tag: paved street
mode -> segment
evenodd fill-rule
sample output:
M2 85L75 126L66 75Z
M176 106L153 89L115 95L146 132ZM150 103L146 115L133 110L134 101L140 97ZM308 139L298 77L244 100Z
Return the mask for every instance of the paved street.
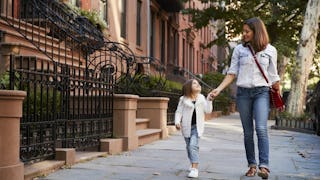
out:
M187 170L189 166L186 153L184 140L179 132L166 139L158 141L141 147L134 151L126 152L116 155L98 158L93 160L77 164L69 168L59 170L44 177L38 179L55 180L141 180L172 180L187 179ZM200 156L199 179L227 179L233 180L246 179L250 180L261 179L257 176L253 178L244 177L243 174L247 169L243 141L242 129L239 118L239 114L237 113L228 116L220 117L206 122L205 136L200 141ZM271 173L269 179L278 180L301 180L320 179L320 137L314 135L288 131L270 129L270 165ZM269 126L273 125L275 121L269 121Z

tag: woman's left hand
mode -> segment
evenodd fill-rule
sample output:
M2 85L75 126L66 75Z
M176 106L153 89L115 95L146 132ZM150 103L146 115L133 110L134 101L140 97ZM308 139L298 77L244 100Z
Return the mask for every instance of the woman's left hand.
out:
M278 81L272 85L272 88L273 90L278 92L279 94L280 92L280 82Z

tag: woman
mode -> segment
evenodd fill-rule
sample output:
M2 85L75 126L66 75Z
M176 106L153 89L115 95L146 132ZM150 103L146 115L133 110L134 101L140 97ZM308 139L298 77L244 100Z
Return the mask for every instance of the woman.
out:
M232 55L231 64L226 76L221 84L211 92L211 95L215 97L233 81L237 76L237 107L240 114L244 135L244 143L246 152L246 156L249 168L245 175L250 177L255 176L257 169L257 164L255 156L254 139L254 124L258 140L259 160L259 170L258 175L263 178L268 178L269 174L269 144L267 128L267 123L270 105L269 102L269 88L271 85L274 90L279 91L280 86L279 83L280 78L277 72L277 51L273 46L269 44L269 38L264 24L260 18L255 17L245 21L242 34L242 43L235 47ZM268 79L270 84L267 83L254 60L253 56L248 47L249 43L256 53L256 57Z

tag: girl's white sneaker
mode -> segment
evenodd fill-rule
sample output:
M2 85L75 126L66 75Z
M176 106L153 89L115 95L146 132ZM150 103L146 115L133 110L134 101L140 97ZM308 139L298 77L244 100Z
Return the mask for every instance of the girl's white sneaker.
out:
M198 176L198 169L194 168L191 168L190 173L189 172L188 177L193 178L197 178Z

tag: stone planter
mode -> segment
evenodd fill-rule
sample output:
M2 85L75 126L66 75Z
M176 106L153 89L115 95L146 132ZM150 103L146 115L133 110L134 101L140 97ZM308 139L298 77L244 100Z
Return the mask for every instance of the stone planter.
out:
M20 160L19 154L20 152L20 119L22 115L22 106L23 100L27 93L23 91L5 90L0 90L0 180L20 180L24 179L24 164Z

